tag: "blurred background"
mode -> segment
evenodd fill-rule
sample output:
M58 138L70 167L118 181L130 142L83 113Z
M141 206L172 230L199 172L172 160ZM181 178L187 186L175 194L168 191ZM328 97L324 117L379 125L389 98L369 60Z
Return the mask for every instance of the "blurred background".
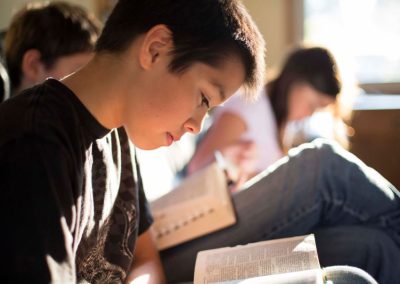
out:
M267 78L277 72L291 49L299 45L317 45L326 47L332 52L337 61L344 88L340 98L349 110L346 123L350 126L345 135L349 136L349 149L369 165L377 169L396 186L400 187L400 10L400 1L396 0L243 0L243 2L258 25L267 43L267 51L266 62L268 70ZM169 149L141 152L143 159L143 173L147 187L158 189L154 196L148 196L152 199L170 189L174 184L173 177L183 164L169 159L178 151L189 159L194 148L190 144L183 141ZM104 21L117 0L68 0L85 7L103 21ZM26 3L35 1L19 0L0 0L0 29L3 35L14 12ZM323 132L327 124L319 119L310 119L309 130ZM165 176L156 179L152 178L154 171ZM151 172L145 169L151 167ZM158 162L153 161L157 156Z
M356 78L367 91L376 93L385 92L399 92L400 72L400 1L396 0L243 0L243 2L258 25L267 42L267 65L271 71L279 67L289 50L296 44L303 43L323 45L329 48L340 62L346 64L346 73L354 72ZM104 21L117 0L66 0L69 2L82 5ZM0 0L0 30L6 29L14 12L27 3L36 1L28 0Z

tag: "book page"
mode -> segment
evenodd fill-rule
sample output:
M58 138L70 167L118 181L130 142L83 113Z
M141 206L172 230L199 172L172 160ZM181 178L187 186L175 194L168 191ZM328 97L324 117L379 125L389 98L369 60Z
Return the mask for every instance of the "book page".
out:
M151 206L154 218L154 225L150 228L154 238L158 249L162 250L181 243L236 223L236 218L226 180L224 172L219 168L217 164L213 164L194 175L189 177L176 189L171 192L167 195L151 203Z
M252 243L247 245L210 250L199 252L196 259L195 276L194 284L201 283L215 283L227 281L234 281L269 275L274 275L307 270L314 270L318 271L320 267L316 249L315 239L313 235L304 236Z
M235 280L231 281L217 282L223 284L323 284L323 274L321 269L311 269L313 270L308 270L293 272L282 274L277 274L265 276L250 278L243 280Z

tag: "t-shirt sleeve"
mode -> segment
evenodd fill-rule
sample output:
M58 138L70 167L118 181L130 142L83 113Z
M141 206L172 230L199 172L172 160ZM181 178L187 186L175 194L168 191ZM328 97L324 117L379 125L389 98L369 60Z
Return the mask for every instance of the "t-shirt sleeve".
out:
M249 140L253 141L256 145L259 151L256 168L258 172L265 169L270 165L283 156L279 143L278 131L276 121L270 103L264 88L260 92L258 100L254 101L247 101L238 93L231 97L222 107L218 108L213 116L214 121L217 121L223 113L233 113L240 117L244 122L246 126L246 131L241 135L240 139Z
M2 280L9 280L13 283L21 283L25 282L40 283L56 282L61 283L76 282L74 259L72 253L72 238L68 226L71 220L73 201L70 184L66 168L66 157L57 148L31 137L10 142L0 147L0 185L2 197L0 202L1 212L1 236Z

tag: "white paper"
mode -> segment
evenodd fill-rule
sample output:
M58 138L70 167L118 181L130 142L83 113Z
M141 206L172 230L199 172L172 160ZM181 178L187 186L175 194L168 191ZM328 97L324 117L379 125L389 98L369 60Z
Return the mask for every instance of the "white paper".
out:
M215 283L227 281L235 281L269 275L274 275L293 272L311 270L319 270L320 267L316 250L315 240L313 235L304 236L261 242L241 246L204 251L199 253L196 260L195 277L195 284ZM231 282L235 284L240 282Z

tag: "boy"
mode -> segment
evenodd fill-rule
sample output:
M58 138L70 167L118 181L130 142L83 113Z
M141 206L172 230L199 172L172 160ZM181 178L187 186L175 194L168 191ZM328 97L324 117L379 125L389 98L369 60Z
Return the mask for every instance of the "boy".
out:
M15 282L28 279L33 282L71 282L116 283L138 280L149 283L163 283L163 275L158 255L147 231L151 221L141 186L140 174L135 161L132 165L127 135L123 128L108 130L122 125L128 131L131 140L142 148L149 149L169 144L185 131L197 132L206 109L215 105L233 93L243 81L250 87L259 85L263 67L263 42L255 27L235 1L207 1L188 3L193 1L148 1L144 4L133 1L121 1L115 9L97 46L97 53L89 65L61 82L50 80L0 107L0 186L3 190L2 209L6 211L2 216L3 243L8 245L1 251L5 261L3 278ZM229 244L226 240L238 241L244 233L249 237L257 227L245 224L243 220L230 231L223 231L221 246ZM174 267L164 261L170 275L182 268L181 279L188 270L180 264L180 255ZM248 209L252 207L250 199L245 210L254 218L255 214L267 221L274 216ZM188 266L194 259L192 254L181 250L186 256ZM254 187L262 188L272 178L266 178L264 182L256 183ZM192 250L200 250L204 244L191 243ZM238 227L243 234L235 234ZM204 9L197 12L199 5ZM14 113L20 114L17 120Z
M262 84L264 44L259 32L242 5L236 1L183 1L172 0L144 1L120 0L109 18L97 43L94 58L83 68L61 82L51 79L2 104L0 110L0 187L3 193L1 207L6 213L2 214L2 239L7 246L1 251L4 260L2 277L13 282L28 280L34 282L61 282L120 283L146 277L149 283L163 283L163 275L158 255L147 230L152 221L141 186L140 176L135 160L131 160L128 138L139 148L150 149L170 145L186 132L197 133L208 109L221 103L234 93L243 83L250 89L255 89Z
M100 23L91 15L79 6L63 2L37 2L26 5L14 15L5 37L4 48L5 57L14 95L25 89L43 81L48 77L60 79L76 70L85 64L91 59L95 43L100 32Z

